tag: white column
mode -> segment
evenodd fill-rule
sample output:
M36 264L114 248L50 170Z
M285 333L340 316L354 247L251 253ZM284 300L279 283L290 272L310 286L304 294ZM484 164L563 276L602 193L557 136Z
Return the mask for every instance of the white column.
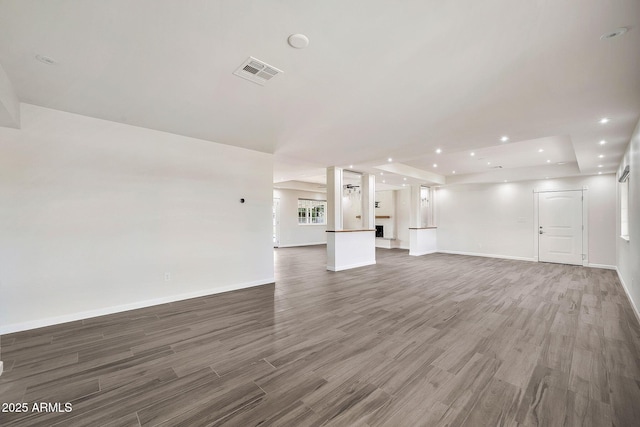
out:
M342 198L343 184L343 169L336 167L328 167L326 171L327 205L327 230L334 231L343 229Z
M362 205L363 227L365 229L375 229L375 175L369 174L363 174L362 179Z
M422 224L421 215L421 186L411 186L410 213L410 248L409 255L418 256L433 253L437 251L437 242L436 235L437 231L435 227L427 227L428 224Z
M410 202L410 228L419 228L424 226L421 223L421 206L420 202L421 196L421 185L411 185Z
M375 177L365 174L362 181L363 219L363 230L343 230L343 208L342 204L343 182L343 169L336 167L328 167L327 172L327 270L338 271L375 264L375 214L374 210L375 196Z

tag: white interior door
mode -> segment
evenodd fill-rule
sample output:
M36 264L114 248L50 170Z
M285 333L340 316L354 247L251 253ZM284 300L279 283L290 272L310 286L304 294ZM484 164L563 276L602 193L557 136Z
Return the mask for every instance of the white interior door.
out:
M539 261L566 264L582 265L582 233L583 225L582 210L583 196L582 191L559 191L555 192L539 192L538 237Z
M280 198L274 198L273 201L273 247L279 247L280 239Z

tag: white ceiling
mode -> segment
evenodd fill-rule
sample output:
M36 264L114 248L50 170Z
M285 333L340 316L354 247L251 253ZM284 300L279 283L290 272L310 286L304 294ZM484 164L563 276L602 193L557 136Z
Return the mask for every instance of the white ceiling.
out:
M447 176L447 182L458 182L462 173L476 181L498 181L520 169L535 179L549 174L548 159L573 165L558 165L557 173L590 174L615 171L640 114L640 2L636 0L605 1L597 0L534 1L490 0L479 2L416 0L393 2L381 0L325 1L173 0L0 0L0 63L23 102L276 154L274 181L309 181L330 164L375 173L387 160ZM232 72L251 55L284 71L263 87L234 76ZM310 38L310 46L302 51L287 46L288 35L302 32ZM623 25L630 30L619 38L602 41L599 36ZM483 160L501 163L503 171L487 170ZM49 66L34 59L39 53L57 61ZM612 118L605 126L597 122L602 116ZM544 146L545 155L537 155L537 146ZM509 135L508 143L499 142L502 135ZM402 174L392 174L400 186Z

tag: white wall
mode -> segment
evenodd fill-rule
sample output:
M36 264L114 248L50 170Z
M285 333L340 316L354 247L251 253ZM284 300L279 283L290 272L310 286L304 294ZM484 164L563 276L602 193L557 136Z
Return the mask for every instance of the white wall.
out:
M326 244L327 239L326 232L326 225L314 225L316 224L302 225L298 225L298 199L327 200L326 193L321 193L295 190L281 189L275 189L272 197L280 199L280 247L299 246L319 244Z
M410 235L409 231L410 223L410 208L411 190L408 188L401 190L396 190L396 213L397 219L396 224L397 228L396 243L398 248L409 250L410 246Z
M375 201L379 204L379 208L375 208L375 216L388 216L391 218L375 218L375 225L379 225L383 226L384 238L396 238L396 209L395 190L385 190L383 191L376 191L375 196Z
M272 180L272 155L29 105L22 105L22 129L0 128L0 333L8 332L177 299L272 282L274 278L271 232ZM164 281L165 272L170 272L171 281Z
M617 249L617 266L619 274L626 289L631 298L637 314L640 308L640 120L636 127L620 167L619 174L626 164L630 166L629 183L629 241L624 240L620 237L620 193L618 184L617 199L617 209L616 213L617 225L615 237Z
M354 195L350 196L342 196L343 216L343 229L348 230L358 230L363 229L362 208L362 196L357 196Z
M534 260L537 255L533 253L534 249L534 189L578 189L588 186L588 197L589 263L607 266L615 266L615 177L611 174L606 175L568 178L547 180L492 184L462 185L439 188L437 192L437 204L438 250Z
M331 271L340 271L370 265L376 264L375 231L339 232L329 232L327 237L328 241L327 246L327 269Z
M13 86L9 78L6 74L2 66L0 64L0 126L19 128L20 126L20 104L18 98L15 93Z

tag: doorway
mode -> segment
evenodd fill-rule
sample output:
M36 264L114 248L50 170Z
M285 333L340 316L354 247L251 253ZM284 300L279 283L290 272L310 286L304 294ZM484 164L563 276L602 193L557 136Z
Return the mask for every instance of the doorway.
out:
M584 229L583 206L584 201L583 190L572 190L570 191L547 191L538 193L538 220L537 224L538 250L538 261L545 262L578 265L583 265L586 258L583 249L583 233Z

